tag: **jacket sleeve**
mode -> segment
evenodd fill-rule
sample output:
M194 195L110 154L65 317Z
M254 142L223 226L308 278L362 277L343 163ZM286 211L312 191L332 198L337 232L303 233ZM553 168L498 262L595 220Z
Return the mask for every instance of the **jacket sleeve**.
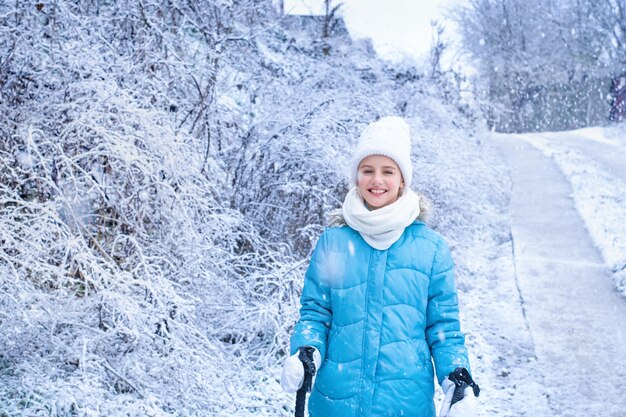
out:
M465 344L465 337L460 327L458 301L454 281L454 266L449 248L441 238L436 248L430 280L427 309L426 338L435 366L437 377L440 384L447 375L458 367L464 367L470 372L468 356Z
M302 346L313 346L319 350L323 363L325 358L327 339L332 317L330 294L325 260L327 255L326 244L326 233L323 233L319 240L313 253L306 273L301 298L300 318L296 324L291 338L290 351L292 355Z

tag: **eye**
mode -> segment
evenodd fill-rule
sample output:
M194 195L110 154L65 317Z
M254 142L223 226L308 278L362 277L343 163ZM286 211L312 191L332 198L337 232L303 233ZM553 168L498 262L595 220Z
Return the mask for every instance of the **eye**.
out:
M387 170L383 172L387 175L393 175L396 173L392 170Z
M362 169L362 173L367 174L371 174L373 172L372 169L367 168L363 168L365 169Z

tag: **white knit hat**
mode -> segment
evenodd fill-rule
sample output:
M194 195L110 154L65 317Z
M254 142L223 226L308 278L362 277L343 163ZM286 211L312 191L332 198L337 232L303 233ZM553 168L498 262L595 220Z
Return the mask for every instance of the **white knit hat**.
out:
M352 157L350 166L351 180L353 184L357 184L357 178L358 166L363 159L371 155L382 155L390 158L394 160L398 166L402 174L406 188L411 186L413 171L411 159L411 139L409 126L402 117L391 116L382 118L375 122L369 124L361 133L357 147Z

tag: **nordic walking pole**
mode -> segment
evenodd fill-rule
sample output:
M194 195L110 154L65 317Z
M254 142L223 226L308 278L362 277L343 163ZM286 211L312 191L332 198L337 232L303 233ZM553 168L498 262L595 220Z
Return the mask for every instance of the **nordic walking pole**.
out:
M474 395L477 397L479 396L480 390L479 386L475 383L468 372L465 368L456 368L455 371L450 373L448 377L455 385L455 391L454 391L450 406L463 399L465 390L468 386L472 387Z
M311 392L313 376L316 374L316 368L313 359L314 348L309 346L304 347L300 347L298 357L302 363L304 368L304 378L302 386L297 392L296 398L295 417L304 417L304 412L306 400L306 393Z

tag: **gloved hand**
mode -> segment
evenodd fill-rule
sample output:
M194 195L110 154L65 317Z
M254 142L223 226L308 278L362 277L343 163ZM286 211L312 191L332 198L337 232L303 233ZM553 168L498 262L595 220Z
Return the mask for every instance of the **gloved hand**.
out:
M283 390L289 393L295 393L302 385L304 381L304 367L298 356L298 351L295 354L287 358L283 366L281 377L281 386ZM314 384L316 376L321 365L321 356L318 350L314 347L313 357L314 365L315 363L316 372L312 380L312 385Z
M476 413L477 403L476 397L478 396L480 389L474 382L465 368L457 368L454 372L450 373L450 376L445 378L442 384L442 388L445 394L440 412L439 417L474 417ZM462 398L452 404L456 392L456 398ZM463 395L460 394L459 390L463 390ZM459 381L464 382L459 385Z

